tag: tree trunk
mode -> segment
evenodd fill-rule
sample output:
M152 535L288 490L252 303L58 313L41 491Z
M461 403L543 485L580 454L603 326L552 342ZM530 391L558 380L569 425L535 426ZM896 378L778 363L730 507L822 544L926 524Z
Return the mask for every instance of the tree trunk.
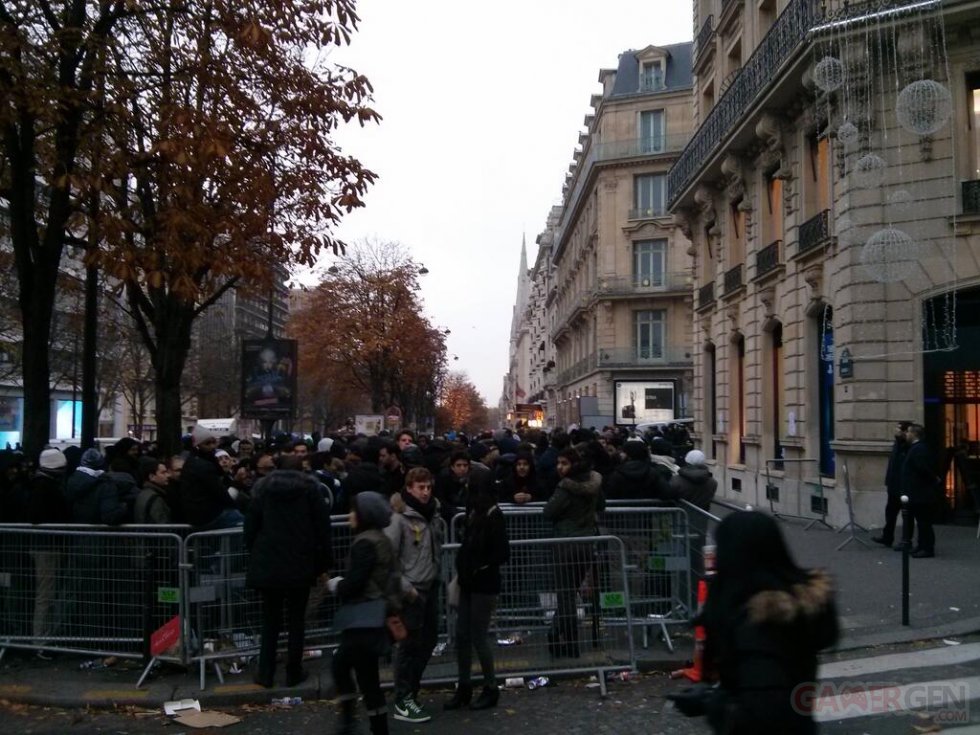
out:
M23 343L22 354L24 403L23 408L23 424L22 445L28 459L34 460L51 438L51 392L49 382L49 341L51 320L50 313L46 317L42 314L32 314L25 310L22 315L23 321Z
M195 315L193 307L179 301L173 296L165 295L157 302L153 322L155 344L147 344L154 369L154 382L156 407L157 442L163 456L175 455L180 449L180 439L182 432L181 378L185 367L191 344L191 329Z

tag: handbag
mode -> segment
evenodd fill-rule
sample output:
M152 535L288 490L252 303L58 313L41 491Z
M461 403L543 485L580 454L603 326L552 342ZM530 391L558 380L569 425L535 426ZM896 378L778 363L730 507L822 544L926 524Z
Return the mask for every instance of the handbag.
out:
M386 626L386 601L382 598L360 602L345 604L340 607L335 614L332 627L335 632L350 629L381 628Z
M385 625L392 641L397 643L405 640L408 636L408 631L400 615L398 614L390 614L385 619Z
M458 575L454 575L447 585L447 601L449 606L453 608L458 608L460 601L460 589Z

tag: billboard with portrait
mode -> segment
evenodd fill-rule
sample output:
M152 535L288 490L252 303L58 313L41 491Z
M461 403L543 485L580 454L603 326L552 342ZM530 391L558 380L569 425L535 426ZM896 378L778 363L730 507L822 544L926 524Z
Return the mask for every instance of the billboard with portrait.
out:
M244 339L242 345L241 417L264 420L288 419L294 416L297 372L297 344L296 340L272 339Z
M674 381L616 381L614 394L615 406L615 420L618 425L633 425L642 423L674 421L675 416L674 404L675 386Z

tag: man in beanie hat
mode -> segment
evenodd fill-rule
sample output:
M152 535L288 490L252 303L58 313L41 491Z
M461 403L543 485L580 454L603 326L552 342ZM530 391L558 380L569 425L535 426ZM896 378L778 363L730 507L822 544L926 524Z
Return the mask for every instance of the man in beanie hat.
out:
M66 523L71 520L64 494L64 474L67 462L62 452L54 448L49 448L42 451L39 458L37 471L32 479L28 512L30 523ZM60 555L58 551L36 550L31 552L35 570L35 599L33 623L33 632L36 643L51 637L56 626L53 617ZM40 658L50 658L42 651L37 651Z
M670 495L675 498L684 499L703 510L708 511L717 489L717 484L706 464L706 458L703 452L695 449L688 452L684 457L685 464L670 481Z
M228 491L227 479L216 457L217 439L211 431L199 424L192 431L193 448L182 469L180 484L180 509L183 514L183 520L200 530L209 530L239 526L244 522L244 516L236 509L234 500Z

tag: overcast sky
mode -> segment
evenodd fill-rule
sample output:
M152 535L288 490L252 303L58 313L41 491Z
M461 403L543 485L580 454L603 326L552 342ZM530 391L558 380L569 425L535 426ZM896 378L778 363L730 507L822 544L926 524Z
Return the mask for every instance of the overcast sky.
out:
M473 0L363 0L359 4L361 24L350 48L333 53L332 58L365 74L375 87L375 107L384 118L378 127L346 129L337 137L345 151L355 155L381 177L366 198L367 207L347 216L338 233L348 243L367 237L399 241L430 271L422 280L426 310L436 324L452 330L448 342L451 368L465 371L491 406L497 405L508 366L509 331L515 295L522 236L527 235L529 265L533 265L537 238L551 206L560 202L561 188L593 93L599 92L598 69L616 66L621 51L686 41L692 38L692 7L686 0L498 0L490 4Z

